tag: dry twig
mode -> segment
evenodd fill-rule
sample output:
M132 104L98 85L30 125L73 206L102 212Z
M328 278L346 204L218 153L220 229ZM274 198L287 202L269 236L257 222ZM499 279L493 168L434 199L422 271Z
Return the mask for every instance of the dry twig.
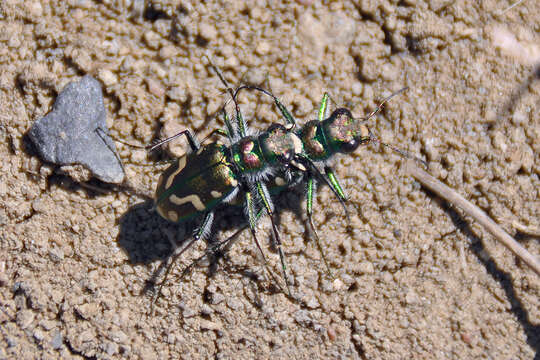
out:
M508 234L479 208L471 203L455 191L412 163L408 163L407 172L411 175L423 185L453 205L462 209L466 214L470 216L483 226L499 241L515 254L519 258L535 271L537 275L540 275L540 262L521 245Z

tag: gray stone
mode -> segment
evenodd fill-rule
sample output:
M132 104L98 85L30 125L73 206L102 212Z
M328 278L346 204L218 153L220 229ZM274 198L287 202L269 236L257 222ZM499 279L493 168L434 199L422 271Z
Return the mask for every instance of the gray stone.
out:
M117 154L115 144L107 134L106 115L100 83L90 76L85 76L78 82L69 83L61 92L55 102L52 111L42 118L37 120L29 131L29 136L43 160L60 165L66 165L79 164L90 170L95 177L105 182L114 183L121 183L125 175Z
M63 337L60 331L56 331L55 334L51 340L51 342L50 343L53 349L57 350L61 348L63 344Z

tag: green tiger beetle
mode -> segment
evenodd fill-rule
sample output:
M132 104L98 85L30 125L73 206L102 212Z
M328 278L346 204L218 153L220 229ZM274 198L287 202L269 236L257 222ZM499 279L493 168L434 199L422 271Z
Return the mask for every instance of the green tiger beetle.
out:
M426 164L421 160L376 138L365 123L380 111L386 102L408 88L401 89L386 98L365 118L354 118L349 109L339 108L326 117L329 96L325 92L319 108L317 120L310 121L301 127L297 126L296 120L278 98L268 91L258 86L244 85L233 91L216 68L212 66L232 97L235 108L236 127L232 123L223 107L223 118L226 128L213 131L205 140L214 135L228 137L229 146L216 142L201 144L188 129L148 147L150 151L180 136L185 136L192 151L180 157L161 174L155 194L155 209L165 219L177 223L198 217L203 218L190 241L174 255L158 291L158 297L175 260L196 242L206 237L210 232L216 206L223 203L230 203L241 195L244 211L251 234L266 266L266 258L256 234L256 223L263 213L269 215L289 295L291 295L279 230L274 219L275 209L270 195L305 181L307 217L329 274L330 270L312 219L316 182L326 183L343 206L348 217L345 205L347 198L332 168L325 163L337 153L352 153L361 145L373 142L386 146L403 156ZM265 131L257 135L248 135L248 128L240 110L237 100L240 91L245 89L259 91L271 98L287 124L273 124ZM325 162L324 171L318 170L317 162Z

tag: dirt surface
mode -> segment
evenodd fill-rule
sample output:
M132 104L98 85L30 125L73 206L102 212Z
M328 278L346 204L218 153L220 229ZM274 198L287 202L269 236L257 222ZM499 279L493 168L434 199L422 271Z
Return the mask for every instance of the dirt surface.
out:
M532 253L539 257L540 199L540 84L537 64L540 57L540 1L528 0L505 12L508 1L383 1L335 2L302 1L281 4L273 1L199 2L157 1L38 1L2 0L0 4L0 358L22 359L45 358L238 358L358 358L362 359L461 358L531 359L540 355L540 279L475 223L446 205L405 174L403 157L372 144L331 161L349 197L350 225L328 186L319 187L314 219L335 279L329 277L307 226L302 188L282 194L276 201L294 301L265 275L257 249L246 230L214 267L201 266L180 280L182 269L207 248L203 241L180 258L151 315L152 283L163 278L163 263L173 251L169 240L181 242L188 229L162 221L143 197L93 180L82 184L66 174L78 174L40 161L24 136L34 121L48 113L61 88L89 73L102 82L110 131L118 139L144 145L188 127L202 138L223 124L217 111L228 98L223 85L208 65L207 54L231 84L252 83L271 89L302 123L315 118L323 92L331 94L332 107L344 106L360 117L371 111L382 98L407 85L410 89L389 101L383 112L369 121L372 131L383 140L428 160L431 173L482 208ZM151 195L164 165L153 165L143 151L118 144L131 186ZM241 107L250 126L260 130L282 120L264 95L245 91L241 96ZM224 239L242 226L242 213L227 207L218 213L214 239ZM271 268L281 282L279 258L271 245L269 218L263 218L257 228ZM169 149L179 155L188 149L185 140L178 140Z

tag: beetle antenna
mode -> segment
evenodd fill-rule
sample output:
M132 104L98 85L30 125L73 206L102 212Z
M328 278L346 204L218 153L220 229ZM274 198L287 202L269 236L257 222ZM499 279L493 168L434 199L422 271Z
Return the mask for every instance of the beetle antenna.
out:
M364 118L364 120L368 120L369 119L381 111L384 104L394 97L407 90L410 87L405 87L401 89L400 89L390 95L381 101L375 110L372 111L368 116Z
M398 148L390 144L383 142L379 139L368 129L369 133L369 141L382 145L389 148L401 156L405 158L412 159L418 162L423 165L427 170L428 166L427 162L415 156L404 150ZM400 94L408 89L410 87L405 87L398 90L382 100L376 108L366 117L362 119L366 121L378 113L382 110L384 104L394 97Z
M427 162L423 160L418 157L413 155L406 151L398 148L390 144L382 142L381 140L375 137L373 133L369 129L369 134L370 138L369 141L382 145L389 148L400 155L405 158L411 159L416 161L423 165L427 170L429 167Z

